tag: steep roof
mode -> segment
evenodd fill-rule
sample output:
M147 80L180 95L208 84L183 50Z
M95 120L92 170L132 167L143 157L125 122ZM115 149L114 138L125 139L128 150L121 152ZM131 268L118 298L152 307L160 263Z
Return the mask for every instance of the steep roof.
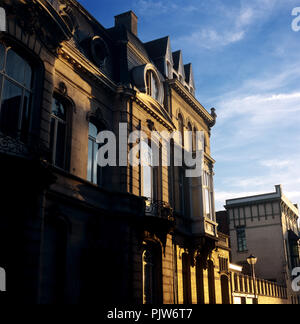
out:
M168 54L167 53L169 42L169 38L168 36L162 38L145 43L144 44L145 47L149 55L152 59L155 59L164 57Z
M190 63L185 65L184 66L185 74L186 78L186 82L195 89L195 84L193 71L192 64Z
M182 51L180 50L172 53L173 57L174 68L178 73L182 75L183 79L185 79L185 70L183 64Z

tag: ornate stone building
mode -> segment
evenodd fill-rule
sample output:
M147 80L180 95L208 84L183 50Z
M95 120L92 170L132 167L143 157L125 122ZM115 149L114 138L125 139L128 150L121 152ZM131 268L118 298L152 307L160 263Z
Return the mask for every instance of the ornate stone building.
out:
M106 303L163 303L167 304L198 303L231 303L228 237L217 232L214 204L213 173L214 161L210 154L210 134L216 120L215 110L207 111L196 99L192 65L183 63L182 51L172 52L169 36L143 44L138 37L138 19L132 11L115 17L115 26L107 30L98 22L75 0L0 0L0 6L6 10L7 32L0 32L0 156L1 176L0 267L5 269L7 277L7 296L9 301L27 303L99 303L99 295L105 294ZM127 125L127 133L141 130L150 136L151 131L203 131L205 135L205 157L203 177L185 178L186 167L151 167L113 166L100 168L97 164L97 134L106 129L117 134L117 146L124 144L124 138L118 136L121 131L120 123ZM190 142L174 143L173 147L193 145L195 151L196 140ZM127 151L118 151L117 158L128 153L132 144L125 143ZM161 162L166 158L158 141Z

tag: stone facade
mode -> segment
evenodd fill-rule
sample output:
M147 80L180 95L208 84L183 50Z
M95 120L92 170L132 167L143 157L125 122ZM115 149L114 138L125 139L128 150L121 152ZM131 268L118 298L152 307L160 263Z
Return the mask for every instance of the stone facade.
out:
M227 213L221 212L218 217L227 218L230 232L232 261L236 263L244 266L244 271L250 274L246 259L250 254L254 254L258 259L257 265L255 267L258 277L278 284L287 287L287 292L290 303L298 303L297 299L298 297L292 290L292 270L300 265L299 250L299 236L298 221L299 213L298 206L292 204L284 194L281 186L276 186L276 191L272 193L250 197L239 198L226 201L226 206Z
M172 53L169 37L142 44L137 35L137 18L132 11L116 17L115 27L106 30L75 0L37 0L33 1L1 0L0 5L5 9L7 18L7 32L0 32L0 77L4 84L1 91L0 133L1 175L0 266L5 269L7 276L7 294L9 302L52 304L99 303L99 294L105 293L106 304L131 303L135 304L150 303L179 304L232 303L229 263L228 237L218 233L214 205L213 174L214 161L210 154L210 134L216 120L215 110L208 111L195 99L195 86L191 64L184 65L181 51ZM127 126L127 133L143 130L149 137L152 130L172 132L178 130L204 131L205 137L205 177L189 178L182 176L186 167L151 167L151 197L145 197L145 171L141 167L123 166L98 168L94 158L95 139L92 131L112 130L117 136L117 146L125 139L119 136L121 122ZM126 143L126 156L132 145ZM18 113L6 114L8 108ZM23 65L27 72L19 72ZM24 106L29 97L28 109ZM161 159L167 159L162 152Z

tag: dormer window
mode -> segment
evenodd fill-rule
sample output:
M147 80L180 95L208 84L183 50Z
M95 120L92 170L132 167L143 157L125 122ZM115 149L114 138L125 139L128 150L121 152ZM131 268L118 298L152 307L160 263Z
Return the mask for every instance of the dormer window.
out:
M153 98L158 101L159 99L159 83L157 77L153 71L152 70L148 70L146 74L146 80L147 90L147 94Z
M171 79L172 77L172 66L169 61L168 63L167 61L167 77Z

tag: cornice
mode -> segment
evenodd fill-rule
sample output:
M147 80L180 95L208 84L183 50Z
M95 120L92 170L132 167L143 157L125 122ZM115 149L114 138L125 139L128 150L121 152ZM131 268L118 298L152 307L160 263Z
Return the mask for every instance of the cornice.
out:
M215 110L212 111L212 114L209 114L209 113L197 100L187 89L185 89L183 85L176 79L171 79L173 80L166 80L166 83L180 95L194 110L197 114L203 118L208 123L209 127L213 127L215 125L216 121L216 117Z
M135 102L145 111L152 117L162 125L168 129L168 131L172 132L175 130L175 126L173 125L168 121L166 119L162 114L159 109L158 107L156 111L140 98L139 99L138 92L135 90L126 88L120 85L117 89L118 94L120 95L124 95L128 98Z
M173 132L174 130L174 126L172 125L163 118L156 112L151 108L143 101L136 96L135 95L132 99L142 108L151 116L161 124L169 130L167 131Z
M117 85L94 65L88 60L78 51L70 46L69 44L65 43L58 51L58 55L65 61L69 63L74 69L83 73L87 75L91 78L96 82L100 82L102 86L115 93L117 92Z

